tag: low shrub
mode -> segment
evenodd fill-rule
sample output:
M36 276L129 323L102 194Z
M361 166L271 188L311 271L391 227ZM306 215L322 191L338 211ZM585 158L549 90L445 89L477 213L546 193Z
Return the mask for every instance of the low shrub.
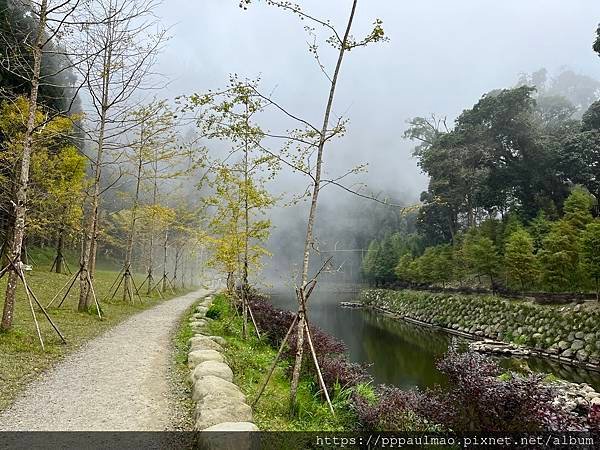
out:
M401 389L380 384L376 389L374 398L362 395L357 390L353 398L354 407L362 427L369 431L400 431L404 432L427 431L437 431L435 426L431 424L422 416L418 413L419 405L423 400L423 394L416 390L405 391Z
M357 416L360 427L365 430L394 431L483 431L488 432L580 430L585 429L598 429L600 422L600 408L596 407L591 410L585 424L578 418L552 403L557 396L553 388L544 382L544 375L523 376L513 373L502 374L502 369L492 360L480 354L468 351L461 353L454 347L438 362L438 367L450 380L448 387L430 389L423 392L415 389L408 391L393 387L381 385L375 388L368 387L373 380L364 366L350 362L345 354L344 344L313 325L311 334L326 386L334 398L342 393L343 401L349 403ZM272 347L278 347L285 336L294 318L293 313L280 310L260 296L252 296L249 300L258 327ZM294 329L283 357L291 362L295 354L296 334ZM314 366L307 346L305 350L305 374L315 375ZM315 392L320 390L315 378L313 384Z
M600 432L600 405L596 405L591 406L588 416L587 420L589 429L593 431Z
M213 304L207 311L205 315L206 315L206 317L211 319L218 320L221 316L221 310Z
M553 404L556 394L553 388L543 383L544 375L521 376L516 374L500 377L502 370L497 364L485 356L472 352L459 353L452 348L438 364L438 368L448 376L449 387L443 391L439 388L427 390L416 410L422 415L432 421L455 431L515 432L572 430L581 428L574 417L558 406Z
M319 360L325 385L329 388L333 388L336 382L344 387L353 386L363 383L368 383L372 382L372 378L363 366L349 361L344 355L333 358L320 358Z

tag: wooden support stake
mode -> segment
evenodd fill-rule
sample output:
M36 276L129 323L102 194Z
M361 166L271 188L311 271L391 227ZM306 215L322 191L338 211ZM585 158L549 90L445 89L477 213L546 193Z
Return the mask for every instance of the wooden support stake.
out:
M149 275L147 275L139 287L139 288L140 289L136 288L136 294L140 295L139 294L139 290L141 290L144 285L145 285L147 280L149 279Z
M57 333L63 342L66 343L66 341L64 337L61 333L37 298L34 293L28 285L21 267L17 267L15 263L11 259L9 256L7 256L9 264L16 273L23 283L27 295L39 338L43 351L45 349L38 322L34 311L31 299L32 296L36 303L51 325Z
M305 329L307 338L317 373L319 382L323 390L330 410L333 415L336 415L328 393L327 388L324 382L320 368L315 350L312 341L310 331L308 325L308 320L305 320Z
M76 279L77 275L79 275L79 271L74 277L69 278L69 280L65 284L56 294L53 298L46 306L46 308L49 308L54 302L65 288Z
M247 306L250 317L255 329L257 336L260 341L261 337L261 336L256 322L253 315L252 310L247 300L246 302Z
M124 273L123 275L121 271L118 276L113 283L113 285L109 290L108 294L105 300L108 300L108 295L110 295L113 287L117 281L118 279L118 283L111 296L109 301L112 301L116 295L122 284L124 279Z
M10 264L6 266L1 270L0 271L0 279L5 275L10 266Z
M63 303L70 292L78 277L81 273L82 269L80 269L73 277L71 284L67 290L64 294L62 299L57 308L60 308Z
M96 307L99 318L102 319L102 316L100 311L100 307L99 303L95 294L95 289L94 291L93 285L89 272L86 272L87 276L87 278L90 290L92 294Z
M33 291L26 282L24 275L21 274L20 276L23 282L27 292L29 292L40 309L53 328L59 336L65 345L67 342L62 334L59 329L52 320L47 312L41 304L37 298L37 297Z
M261 397L270 379L283 352L284 347L287 342L298 319L298 315L296 315L289 328L280 346L277 354L270 368L266 378L261 387L256 397L251 406L252 406L253 410Z
M39 341L41 345L43 351L45 351L45 348L38 321L37 320L33 306L33 303L28 289L26 285L25 286L26 294L27 296L30 308L35 325ZM18 271L19 276L21 277L21 275Z
M142 297L139 294L139 290L137 286L136 285L134 276L131 273L131 279L133 286L135 290L135 296L136 294L140 302L140 303L144 304L143 303ZM140 287L141 289L141 286Z

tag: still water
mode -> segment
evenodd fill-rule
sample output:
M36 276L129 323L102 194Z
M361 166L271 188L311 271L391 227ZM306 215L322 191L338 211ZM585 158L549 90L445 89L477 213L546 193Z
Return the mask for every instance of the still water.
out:
M370 310L341 308L338 302L345 301L354 301L356 294L339 291L325 286L314 292L311 298L309 307L311 323L321 328L345 343L351 360L365 365L377 383L383 383L405 388L416 387L424 388L445 383L445 379L436 367L436 363L448 349L452 336L444 332L394 319ZM545 359L531 358L524 360L501 358L499 362L503 367L521 371L529 369L535 372L552 373L558 377L574 382L586 382L600 392L600 373L589 371L560 364ZM275 289L271 294L271 301L275 306L292 311L296 310L296 300L291 289Z

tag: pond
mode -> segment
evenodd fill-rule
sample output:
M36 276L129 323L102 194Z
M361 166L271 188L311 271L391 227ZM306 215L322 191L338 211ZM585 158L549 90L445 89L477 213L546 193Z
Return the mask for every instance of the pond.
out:
M347 347L351 361L365 364L377 383L389 384L404 388L418 387L423 388L445 383L444 376L436 369L436 362L446 353L453 336L441 331L395 319L371 310L343 308L338 305L342 301L353 301L357 293L350 293L323 286L313 293L309 307L310 321L315 325L344 342ZM498 358L498 362L504 367L519 371L529 369L535 372L549 373L566 380L579 383L586 382L600 392L600 373L557 363L543 358L516 359L512 358ZM296 301L291 288L278 288L271 291L271 301L275 306L292 311L296 310Z

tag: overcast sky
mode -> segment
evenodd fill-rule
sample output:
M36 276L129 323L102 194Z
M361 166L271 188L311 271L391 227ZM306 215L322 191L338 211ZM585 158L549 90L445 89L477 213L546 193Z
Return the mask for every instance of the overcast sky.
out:
M369 32L375 18L382 19L389 42L350 52L344 62L334 112L350 118L349 134L326 149L326 172L332 176L360 163L369 163L369 172L355 180L367 183L371 192L385 192L404 204L413 203L428 183L411 156L413 143L401 139L408 119L433 113L453 119L490 90L514 86L520 73L530 73L544 67L552 74L564 67L600 79L600 59L590 49L600 17L600 0L359 0L353 33L357 38ZM158 14L167 25L172 25L172 39L161 57L159 70L171 80L168 97L226 86L230 72L252 78L261 75L264 92L273 91L274 98L293 112L315 122L321 119L328 91L327 81L308 52L304 23L288 13L255 0L247 11L240 9L237 0L165 0ZM275 257L268 265L274 283L287 279L291 270L301 259L291 256L301 251L287 247L302 240L307 206L305 202L294 208L276 209L271 214L275 227L268 245ZM347 209L357 199L333 186L322 194L317 234L320 226L333 227L348 220ZM299 0L303 9L343 27L352 0ZM275 187L294 191L307 184L305 179L287 173ZM322 48L325 63L331 63L335 53ZM284 128L286 124L275 121L266 125L270 129ZM342 228L335 238L345 239Z
M410 155L412 145L401 138L407 118L435 113L453 118L487 91L513 85L521 72L531 72L545 66L551 73L564 66L600 79L600 59L590 50L593 36L600 17L600 0L360 0L353 34L358 37L367 32L375 18L381 18L390 41L349 53L344 65L335 110L351 119L349 135L331 148L328 158L331 172L361 162L369 162L369 175L363 178L372 185L374 190L385 189L417 195L426 185ZM237 0L165 0L158 13L166 25L172 25L172 38L161 58L159 70L172 80L168 94L176 95L225 86L229 72L249 77L262 76L262 86L291 110L318 122L327 92L326 80L307 51L307 36L300 21L291 15L256 0L247 11L240 10ZM342 27L351 0L299 0L303 8L321 17L328 17Z

